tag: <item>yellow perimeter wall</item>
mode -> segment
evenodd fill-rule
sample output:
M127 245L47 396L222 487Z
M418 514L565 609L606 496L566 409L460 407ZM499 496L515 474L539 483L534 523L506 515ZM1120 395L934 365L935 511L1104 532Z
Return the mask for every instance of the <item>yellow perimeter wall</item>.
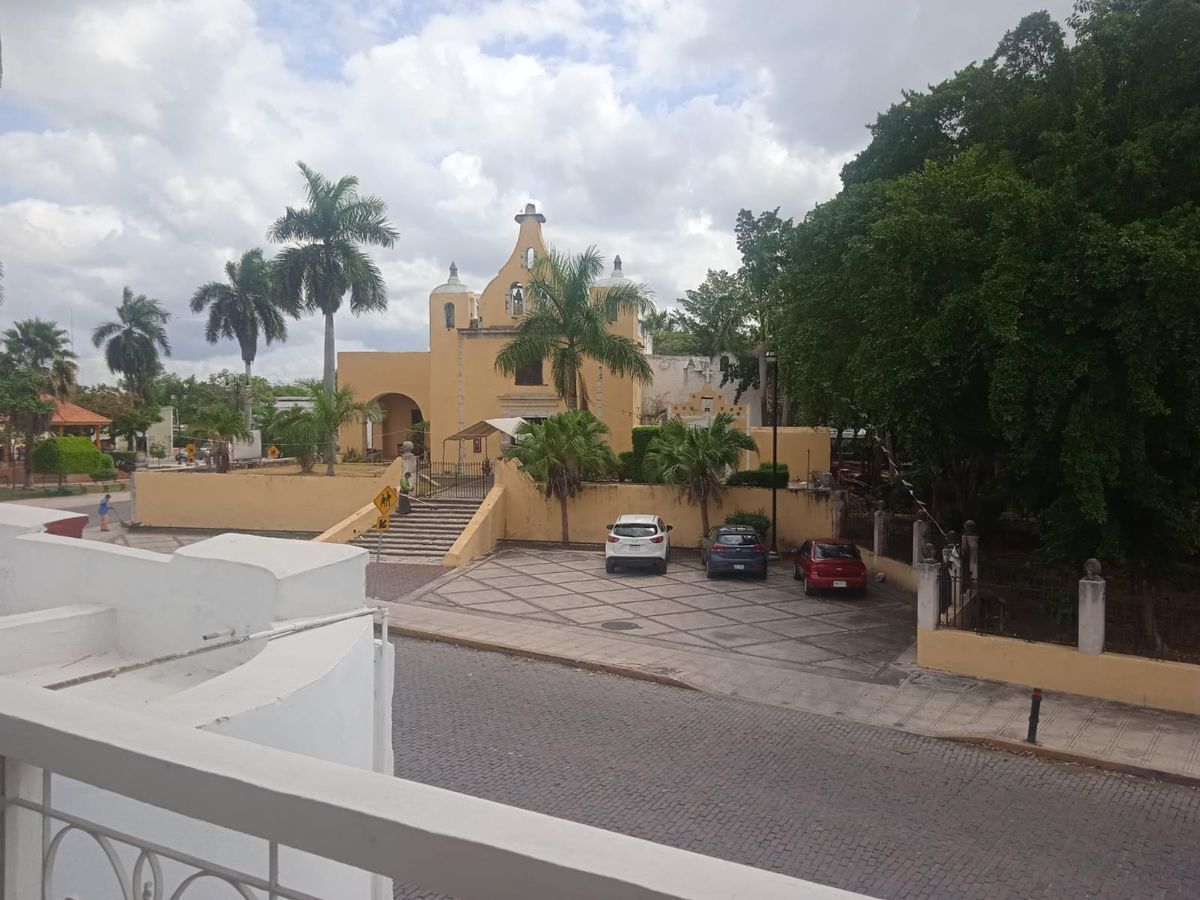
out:
M140 471L134 474L132 520L143 525L158 527L272 531L324 532L330 525L351 515L372 501L385 484L398 484L403 464L397 460L378 478L269 475L234 472L224 474Z
M580 493L568 505L571 542L603 543L607 534L605 527L623 513L646 513L659 515L673 527L672 544L681 547L697 547L702 528L699 507L682 500L676 487L665 485L603 483L584 485ZM497 483L507 486L505 502L506 538L513 540L548 541L561 541L560 507L557 500L548 501L538 490L536 485L511 463L497 466ZM832 528L831 506L826 493L780 490L778 494L779 550L789 551L807 539L831 536ZM720 524L726 515L738 511L770 513L771 490L763 488L736 487L725 489L721 502L709 504L710 525Z
M790 480L807 480L810 472L829 472L831 463L831 441L829 428L784 427L778 429L778 445L779 461L788 465ZM756 469L764 462L770 462L772 458L772 429L768 427L756 427L749 431L759 451L748 453L749 468Z
M1112 653L1094 655L1081 653L1073 648L951 629L923 630L918 631L918 665L944 671L1169 710L1200 715L1200 666Z
M494 549L498 541L504 537L506 522L506 487L502 484L498 484L493 487L464 530L443 559L443 565L449 567L460 566L486 555Z

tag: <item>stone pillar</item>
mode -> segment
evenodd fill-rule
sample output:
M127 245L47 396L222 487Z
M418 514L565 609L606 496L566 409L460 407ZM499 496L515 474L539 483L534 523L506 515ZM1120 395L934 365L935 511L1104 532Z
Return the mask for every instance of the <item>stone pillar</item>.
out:
M937 627L940 609L940 578L942 567L933 557L934 549L930 543L921 548L921 554L916 560L917 582L917 629L933 630Z
M1091 558L1085 562L1085 577L1080 580L1078 590L1078 648L1080 652L1094 655L1104 652L1105 636L1105 597L1106 583L1101 574L1101 566L1098 560Z
M976 525L973 520L967 520L964 524L964 533L962 539L962 550L967 562L967 574L972 587L978 584L979 576L979 538L977 532Z
M922 560L927 539L927 531L928 525L927 514L922 508L913 522L912 551L912 559L914 568L920 564Z
M833 491L831 497L831 505L833 536L837 538L843 537L845 533L847 506L847 492L843 490Z
M878 502L873 514L873 551L876 556L884 555L886 551L886 515L883 502Z

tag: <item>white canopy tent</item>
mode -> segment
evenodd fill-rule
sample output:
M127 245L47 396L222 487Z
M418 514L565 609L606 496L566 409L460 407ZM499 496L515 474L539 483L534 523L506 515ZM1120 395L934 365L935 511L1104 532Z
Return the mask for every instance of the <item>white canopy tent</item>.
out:
M483 440L485 453L487 439L492 435L498 433L512 439L516 436L519 426L526 421L520 417L507 417L482 420L447 437L443 441L443 448L446 442L454 440L460 443L467 440ZM446 453L443 449L443 458Z

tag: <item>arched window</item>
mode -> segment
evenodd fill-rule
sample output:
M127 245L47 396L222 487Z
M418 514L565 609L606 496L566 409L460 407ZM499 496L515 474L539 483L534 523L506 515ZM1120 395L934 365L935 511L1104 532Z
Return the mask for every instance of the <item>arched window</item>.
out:
M535 258L535 250L530 246L525 252L523 264L525 268L530 269L534 268Z
M520 282L514 282L510 287L508 299L508 309L511 316L516 317L522 317L524 314L524 306L523 287Z
M455 328L455 305L451 302L446 302L444 306L445 328L450 329Z

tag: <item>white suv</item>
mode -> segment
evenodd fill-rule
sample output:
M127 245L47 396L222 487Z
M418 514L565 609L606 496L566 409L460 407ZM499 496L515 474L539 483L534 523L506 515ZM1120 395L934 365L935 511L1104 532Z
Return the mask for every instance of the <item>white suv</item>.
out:
M665 573L670 555L670 540L669 536L672 526L666 525L659 516L645 514L625 514L618 517L616 522L607 526L608 534L605 546L606 572L613 573L619 563L650 564L659 573Z

